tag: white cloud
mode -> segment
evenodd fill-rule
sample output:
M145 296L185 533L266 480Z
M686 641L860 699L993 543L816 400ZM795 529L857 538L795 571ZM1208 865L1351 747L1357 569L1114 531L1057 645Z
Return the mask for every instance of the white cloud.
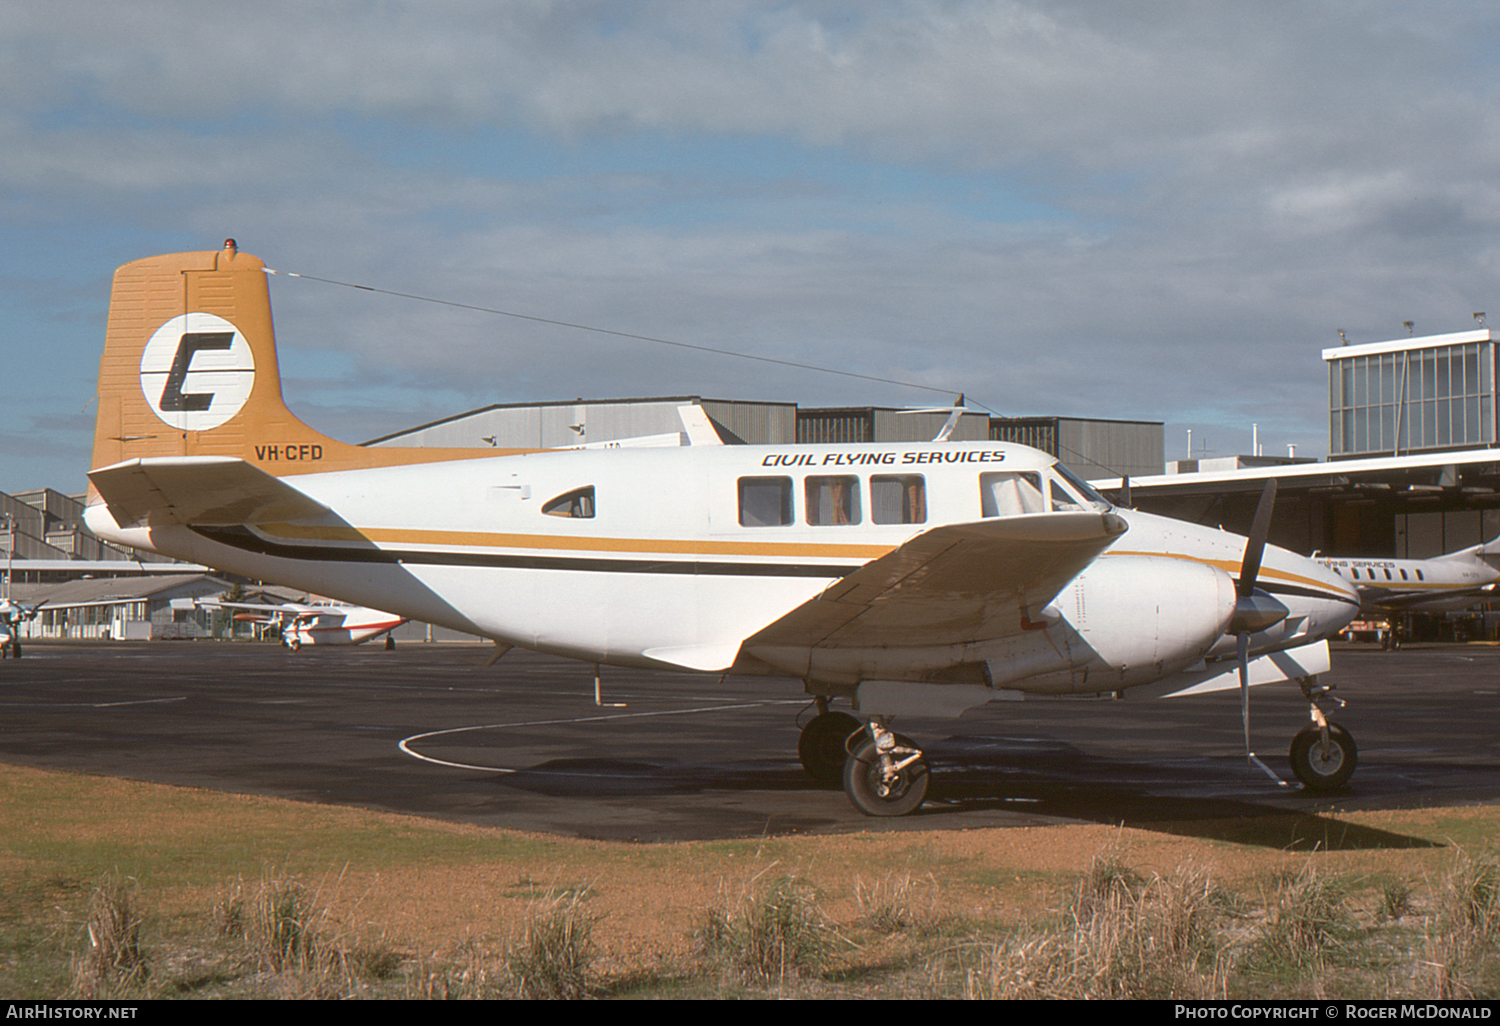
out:
M235 235L274 266L432 296L965 390L1008 411L1239 421L1271 413L1315 451L1324 385L1318 351L1340 326L1358 340L1396 335L1404 318L1432 331L1466 328L1470 311L1491 306L1500 213L1494 19L1481 5L1391 0L1166 4L1091 0L900 0L761 2L755 0L261 3L247 8L173 2L55 3L10 8L0 26L1 225L31 233L0 245L0 274L50 282L36 296L75 291L150 247ZM391 418L428 416L433 395L478 402L577 395L688 392L821 401L927 402L928 396L358 294L285 280L273 283L284 342L313 347L291 390L361 425L377 395ZM83 223L111 239L109 255L33 258ZM67 336L71 365L90 365L98 339ZM342 392L321 368L322 352L351 376ZM23 309L30 287L6 291L8 309Z

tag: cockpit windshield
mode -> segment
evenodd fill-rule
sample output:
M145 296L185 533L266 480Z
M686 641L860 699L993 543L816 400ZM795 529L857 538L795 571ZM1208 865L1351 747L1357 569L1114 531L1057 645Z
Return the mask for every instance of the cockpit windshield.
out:
M1061 462L1052 464L1052 470L1062 481L1052 480L1053 510L1064 510L1068 508L1064 500L1064 493L1072 497L1074 509L1082 510L1095 510L1101 512L1109 512L1113 505Z

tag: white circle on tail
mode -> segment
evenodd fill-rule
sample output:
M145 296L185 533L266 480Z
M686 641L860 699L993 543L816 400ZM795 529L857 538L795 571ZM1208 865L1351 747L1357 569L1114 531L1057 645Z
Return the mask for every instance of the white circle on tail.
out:
M140 365L140 381L144 398L158 417L177 430L204 431L217 428L237 414L248 399L254 384L255 370L253 354L244 336L230 321L213 314L196 312L174 317L159 327L145 346Z

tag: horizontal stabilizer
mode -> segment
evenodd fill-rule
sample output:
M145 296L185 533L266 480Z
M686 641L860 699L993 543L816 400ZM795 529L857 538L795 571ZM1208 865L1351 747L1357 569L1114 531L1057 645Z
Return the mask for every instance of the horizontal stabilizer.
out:
M120 527L138 527L164 523L222 526L302 520L327 514L327 508L281 479L266 474L242 460L230 457L201 456L197 457L155 457L129 460L88 473L89 477Z

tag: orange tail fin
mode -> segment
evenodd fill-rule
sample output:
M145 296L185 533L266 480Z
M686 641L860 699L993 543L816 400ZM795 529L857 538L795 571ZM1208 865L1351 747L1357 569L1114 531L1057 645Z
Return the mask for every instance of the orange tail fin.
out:
M497 449L364 448L336 441L303 424L286 407L282 394L265 264L259 258L239 252L231 238L222 250L157 256L120 266L114 278L104 355L101 359L93 470L136 458L172 456L227 456L241 459L274 476L500 455Z

